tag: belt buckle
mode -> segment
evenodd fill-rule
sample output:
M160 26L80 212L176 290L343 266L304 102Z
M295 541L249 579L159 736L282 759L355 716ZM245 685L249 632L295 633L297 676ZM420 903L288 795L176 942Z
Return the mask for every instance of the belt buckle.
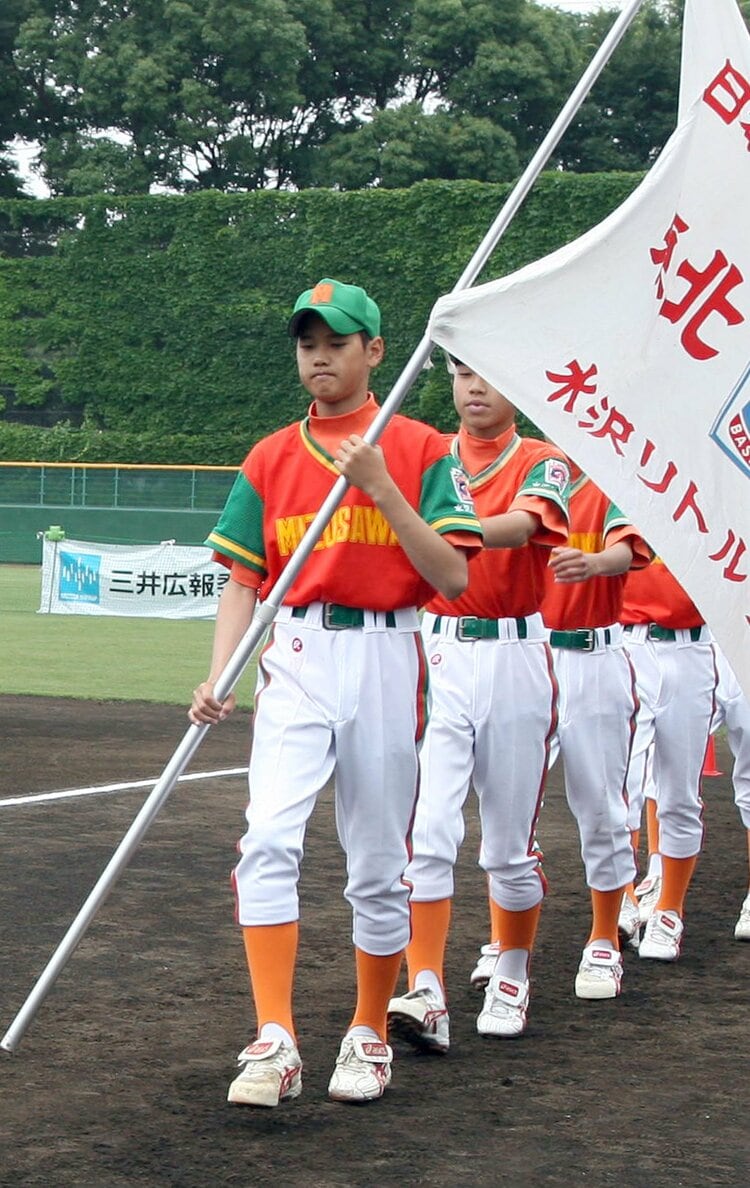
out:
M347 625L342 623L335 623L332 617L336 609L336 604L328 603L323 603L322 624L324 629L334 631L344 630Z
M457 618L456 629L456 638L460 641L473 641L479 639L478 628L478 616L461 616ZM471 626L467 625L474 625L474 633L471 632Z
M592 652L596 646L596 633L594 629L582 629L576 633L582 639L581 650L588 652Z
M658 623L648 623L646 635L648 641L663 642L669 638L664 629Z

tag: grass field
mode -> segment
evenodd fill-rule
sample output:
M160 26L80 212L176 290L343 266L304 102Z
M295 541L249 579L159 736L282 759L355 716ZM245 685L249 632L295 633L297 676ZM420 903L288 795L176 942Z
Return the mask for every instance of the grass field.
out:
M179 621L101 616L38 614L42 570L37 566L0 565L0 692L97 700L146 701L188 705L193 687L205 676L210 662L213 621ZM251 705L256 667L252 660L236 689L241 705Z

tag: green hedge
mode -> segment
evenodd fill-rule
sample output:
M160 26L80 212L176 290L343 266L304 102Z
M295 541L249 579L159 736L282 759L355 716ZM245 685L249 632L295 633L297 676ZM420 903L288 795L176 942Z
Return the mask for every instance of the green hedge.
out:
M381 305L388 354L376 377L376 390L385 395L421 338L434 300L453 286L508 195L510 187L470 182L424 182L404 191L205 193L181 196L0 201L0 401L7 409L0 417L0 459L138 461L207 464L238 464L249 443L301 414L307 399L296 378L293 348L284 329L297 293L326 274L364 284ZM582 175L544 174L512 224L480 280L502 275L557 248L601 220L629 194L640 178L629 174ZM454 423L446 372L439 365L420 380L404 407L446 429ZM52 428L14 423L27 414Z

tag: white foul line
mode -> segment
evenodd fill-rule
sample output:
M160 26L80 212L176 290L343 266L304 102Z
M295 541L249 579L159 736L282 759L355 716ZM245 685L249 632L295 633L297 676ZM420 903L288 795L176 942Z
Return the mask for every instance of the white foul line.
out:
M158 780L153 779L104 785L17 797L0 799L0 808L45 802L74 797L80 797L155 786ZM186 774L179 777L178 782L199 780L247 774L247 767L241 767L207 772Z

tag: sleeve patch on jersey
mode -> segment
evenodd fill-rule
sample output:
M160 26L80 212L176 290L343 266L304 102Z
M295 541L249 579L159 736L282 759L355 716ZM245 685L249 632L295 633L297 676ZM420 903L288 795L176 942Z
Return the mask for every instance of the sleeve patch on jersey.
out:
M423 472L418 512L426 522L439 531L467 530L481 535L481 528L477 519L465 471L447 454L439 458ZM437 528L438 524L445 527Z
M473 499L471 494L467 477L464 471L461 467L451 467L451 477L454 489L461 506L460 510L473 511Z
M552 458L545 461L544 466L544 483L557 490L562 494L569 483L569 472L567 466L559 459Z

